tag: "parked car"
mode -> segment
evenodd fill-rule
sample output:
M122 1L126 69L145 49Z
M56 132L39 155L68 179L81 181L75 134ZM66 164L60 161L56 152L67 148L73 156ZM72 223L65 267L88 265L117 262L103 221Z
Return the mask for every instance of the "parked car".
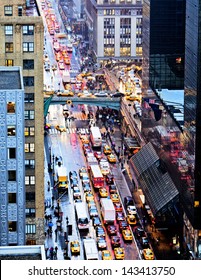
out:
M129 205L134 205L134 201L132 197L130 196L126 196L124 199L124 204L126 209Z

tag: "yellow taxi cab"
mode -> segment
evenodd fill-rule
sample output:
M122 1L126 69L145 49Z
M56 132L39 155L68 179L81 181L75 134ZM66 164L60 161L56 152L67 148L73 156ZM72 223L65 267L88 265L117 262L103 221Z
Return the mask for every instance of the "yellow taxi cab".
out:
M71 90L72 88L71 84L66 84L65 86L65 90Z
M71 63L70 58L64 57L64 62L66 65L70 65Z
M67 90L62 91L58 91L57 95L60 96L65 96L63 97L70 96L74 96L74 93L71 91L67 89Z
M108 155L112 153L112 150L110 146L109 145L105 145L103 149L104 154Z
M136 225L137 221L135 215L128 215L127 217L127 221L129 225Z
M88 137L85 135L84 134L81 138L82 143L85 144L89 144L89 142L90 142Z
M116 159L115 155L111 153L111 154L108 155L107 158L110 163L116 163L117 160Z
M79 241L71 241L70 244L70 249L72 254L79 254L80 252L80 245Z
M130 230L128 229L124 229L126 230L122 230L122 234L124 241L132 241L132 235Z
M114 193L110 195L110 197L112 201L112 202L116 203L120 202L120 199L118 194L116 193Z
M102 187L103 188L99 188L99 193L102 198L107 198L108 196L108 192L106 188Z
M88 203L90 201L94 200L94 197L92 193L91 192L87 192L89 193L86 193L86 202Z
M66 127L62 125L57 125L56 124L55 129L61 132L66 132Z
M145 249L143 249L142 254L144 259L147 260L154 260L155 256L154 258L154 255L153 251L149 248Z
M112 260L112 258L111 254L109 250L103 250L102 253L102 260Z
M134 94L130 94L132 95L126 96L126 98L127 100L132 101L136 101L140 102L140 101L139 97Z
M114 247L114 253L116 261L117 260L124 260L125 255L125 251L124 248L120 247L116 247L115 249Z

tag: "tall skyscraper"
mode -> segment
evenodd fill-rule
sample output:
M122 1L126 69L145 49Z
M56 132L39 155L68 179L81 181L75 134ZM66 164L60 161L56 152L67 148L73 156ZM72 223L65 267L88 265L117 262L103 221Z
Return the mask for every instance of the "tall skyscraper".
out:
M24 161L25 169L25 179L26 202L24 205L26 216L25 226L26 232L26 244L42 244L44 236L44 163L43 158L44 154L43 123L44 118L43 113L43 51L44 31L42 18L35 0L28 1L24 0L14 1L16 0L2 0L0 3L0 35L1 39L0 46L0 65L5 66L21 66L25 93L24 100L24 129L25 143L24 147L25 157ZM15 82L11 79L7 82L11 84Z
M22 74L20 67L4 67L0 66L0 104L1 102L0 111L1 118L0 127L0 137L1 141L0 150L0 213L1 220L0 227L0 246L15 245L25 245L25 184L24 180L25 176L24 159L24 90Z
M93 50L99 62L110 59L141 62L142 56L142 0L90 0L86 2L86 20L89 28L90 46Z
M180 245L186 244L183 249L187 249L193 253L194 257L201 257L201 252L200 248L201 240L201 191L200 184L201 180L200 171L201 162L200 143L200 102L199 93L201 89L201 85L199 80L200 72L200 26L199 12L201 8L199 0L176 0L172 1L150 0L144 0L143 29L143 36L144 40L143 51L143 90L144 94L142 130L145 136L152 143L160 158L165 164L165 168L169 173L173 181L179 192L180 207L177 208L180 212L179 220L181 223L182 234L180 231ZM151 103L155 103L155 107L160 113L160 118L156 119L156 111ZM150 94L147 90L150 86L155 94ZM177 116L181 117L180 121Z

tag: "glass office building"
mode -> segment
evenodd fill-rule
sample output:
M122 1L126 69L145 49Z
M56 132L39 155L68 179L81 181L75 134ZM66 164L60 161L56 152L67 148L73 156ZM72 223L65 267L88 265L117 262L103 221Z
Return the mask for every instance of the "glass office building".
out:
M199 78L201 69L200 60L200 27L199 12L201 8L201 4L199 0L176 0L172 1L150 0L144 0L143 21L143 93L144 95L143 108L142 131L147 140L151 142L165 168L163 171L169 173L179 193L180 208L177 203L174 208L179 211L178 216L182 230L180 244L183 242L195 258L201 258L200 242L201 234L201 189L200 185L201 179L200 169L201 163L200 139L201 135L200 118L201 120L200 99L201 83ZM153 91L148 90L150 87Z

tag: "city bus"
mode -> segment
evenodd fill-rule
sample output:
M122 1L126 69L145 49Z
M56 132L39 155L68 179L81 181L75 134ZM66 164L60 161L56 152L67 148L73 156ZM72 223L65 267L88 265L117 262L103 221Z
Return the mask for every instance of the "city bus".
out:
M90 132L90 138L93 148L98 148L96 147L100 148L102 145L102 138L101 133L99 127L91 127Z
M83 202L79 202L75 203L75 210L76 218L79 231L80 230L88 230L89 228L89 218L86 208L86 204Z
M104 178L100 168L99 165L90 165L90 175L92 183L94 187L95 188L99 188L104 187Z

